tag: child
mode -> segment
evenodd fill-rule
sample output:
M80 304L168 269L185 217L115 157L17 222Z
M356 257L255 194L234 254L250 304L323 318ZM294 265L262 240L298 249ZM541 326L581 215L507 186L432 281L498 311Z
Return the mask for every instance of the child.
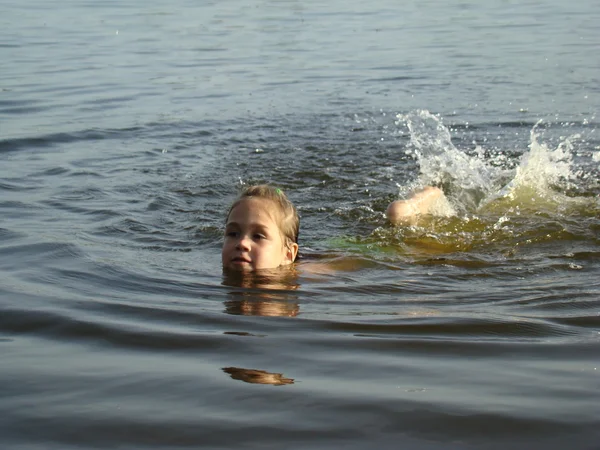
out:
M223 268L247 272L252 272L263 269L271 269L292 264L295 260L298 253L299 218L295 207L281 190L267 185L259 185L246 188L230 208L227 217L224 242L222 250L222 260Z
M292 264L296 260L298 248L299 218L295 207L281 190L267 185L257 185L246 188L230 208L227 216L224 242L222 250L222 264L224 269L246 272L253 272L264 269L272 269ZM438 201L445 198L443 193L439 188L427 187L406 200L398 200L391 203L385 213L392 224L412 223L419 215L430 213Z

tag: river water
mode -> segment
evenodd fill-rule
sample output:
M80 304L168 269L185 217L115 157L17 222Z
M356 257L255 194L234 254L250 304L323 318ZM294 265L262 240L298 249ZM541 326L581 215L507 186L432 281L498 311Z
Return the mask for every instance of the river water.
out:
M600 2L547 0L539 2L347 1L104 1L22 2L0 0L0 431L2 449L350 448L463 449L600 449L600 143L598 114L600 103ZM300 263L277 279L235 279L221 273L220 250L226 210L242 186L265 181L283 188L301 214ZM451 206L441 214L398 228L385 222L386 205L429 183L444 188ZM320 265L330 269L316 274L306 268Z

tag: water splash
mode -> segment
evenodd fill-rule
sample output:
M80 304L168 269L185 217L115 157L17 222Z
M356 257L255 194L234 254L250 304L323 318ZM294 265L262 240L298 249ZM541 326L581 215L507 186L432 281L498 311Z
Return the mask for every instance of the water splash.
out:
M522 155L515 169L506 168L491 159L485 160L483 148L478 148L470 155L459 149L452 143L450 131L443 123L442 119L425 110L420 110L406 114L398 114L396 125L406 125L410 134L409 152L413 152L420 166L420 172L416 187L430 185L441 187L457 212L462 215L488 209L500 200L503 207L530 207L533 203L542 205L571 203L575 200L566 197L563 193L573 185L574 173L572 168L573 143L581 137L577 135L566 138L553 150L545 143L540 141L540 121L534 125L530 133L530 142L527 149Z
M470 156L456 148L452 142L449 129L443 124L442 119L425 110L420 110L406 114L398 114L396 125L405 124L410 132L409 152L413 152L419 162L420 170L418 184L422 186L432 185L441 187L459 212L474 210L481 201L494 187L494 180L499 179L499 169L486 164L480 153L477 157Z
M544 252L561 259L567 252L588 252L590 243L598 243L598 222L600 203L594 183L599 178L587 168L596 156L585 148L585 140L574 134L569 137L561 137L552 145L552 132L565 128L539 122L531 126L528 143L522 142L513 148L514 140L510 140L511 149L504 146L485 148L476 146L465 149L453 143L450 129L444 125L441 118L423 110L396 115L396 125L408 130L409 143L405 152L415 157L419 167L419 173L412 185L400 187L400 194L410 195L411 191L429 185L441 187L450 203L450 208L445 206L408 224L397 226L380 226L366 235L341 238L330 246L341 251L395 264L399 261L457 265L472 268L486 268L513 259L526 260L530 255ZM514 130L509 128L502 131L513 134Z
M536 131L542 121L539 121L530 132L531 143L529 145L529 151L524 154L515 176L512 182L517 186L528 186L543 193L553 187L561 188L561 182L568 182L572 177L572 171L571 167L572 161L573 142L581 136L577 134L566 139L554 150L550 150L547 144L538 142L539 133Z

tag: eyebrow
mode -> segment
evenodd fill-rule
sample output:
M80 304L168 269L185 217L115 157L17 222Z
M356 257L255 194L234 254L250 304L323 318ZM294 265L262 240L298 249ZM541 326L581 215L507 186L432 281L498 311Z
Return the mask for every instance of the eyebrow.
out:
M261 231L267 231L268 227L264 225L256 223L251 223L250 225L249 223L249 228L254 228ZM226 224L226 228L231 227L241 228L238 222L229 222L227 223Z

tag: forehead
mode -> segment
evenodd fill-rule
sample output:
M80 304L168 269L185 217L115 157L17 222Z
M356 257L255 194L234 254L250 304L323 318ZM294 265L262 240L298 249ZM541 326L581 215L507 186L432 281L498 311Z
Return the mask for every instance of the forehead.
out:
M272 200L261 198L248 197L241 200L232 208L226 223L235 222L254 222L264 224L277 223L278 214L278 210L275 204Z

